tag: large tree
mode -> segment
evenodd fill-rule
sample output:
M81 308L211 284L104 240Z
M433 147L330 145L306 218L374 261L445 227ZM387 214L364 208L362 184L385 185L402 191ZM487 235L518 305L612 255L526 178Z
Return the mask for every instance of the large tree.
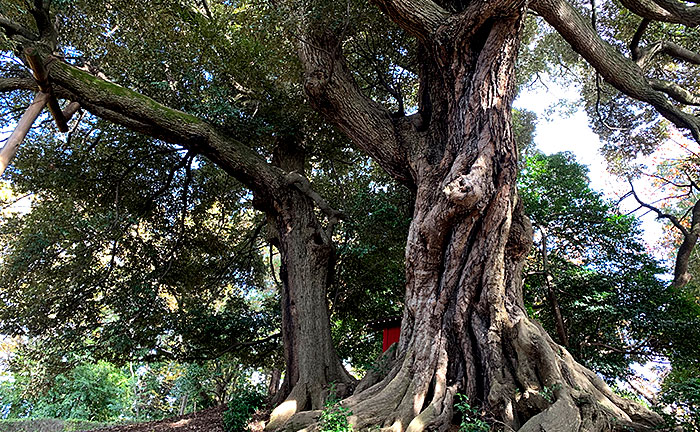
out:
M574 5L566 1L481 1L379 0L374 3L396 23L415 37L419 58L420 100L417 114L397 118L365 96L358 88L343 56L338 34L314 23L313 13L301 25L306 39L298 45L305 72L305 85L313 106L342 129L396 179L408 183L417 193L406 253L407 289L396 365L381 383L348 399L345 404L355 413L354 421L360 428L377 424L397 430L443 429L452 417L453 398L458 392L481 404L508 430L604 430L622 428L642 429L655 427L661 421L656 415L613 394L595 374L580 365L525 314L520 269L531 243L532 231L519 203L516 190L517 156L511 126L511 104L515 91L515 68L527 6L541 16L613 86L626 95L651 104L661 115L698 138L698 120L677 105L688 101L678 84L648 77L638 64L604 39ZM650 18L686 23L697 10L675 2L658 1L652 7L665 11ZM627 2L648 19L647 2ZM554 388L551 402L540 395Z
M394 431L447 430L452 419L455 397L459 392L488 412L497 428L527 431L648 430L658 426L662 419L649 411L614 394L597 375L580 365L537 324L528 317L523 303L521 269L532 242L532 229L516 193L518 158L511 123L511 105L516 89L515 67L528 7L544 19L611 85L621 93L651 105L666 119L700 139L699 120L678 104L694 103L694 96L674 82L650 77L643 67L646 59L663 54L693 63L694 55L662 44L641 48L645 25L634 36L630 58L610 34L599 35L576 3L563 0L510 1L502 0L374 0L376 6L414 41L392 47L399 52L411 51L419 84L417 112L407 115L402 103L394 113L361 90L344 54L344 44L360 30L352 26L351 2L341 7L321 1L273 2L275 8L290 8L290 39L296 42L304 74L304 86L311 105L342 130L386 172L415 192L414 212L406 248L406 287L400 343L393 353L396 362L382 381L342 401L354 413L351 419L358 430L378 426ZM305 406L319 406L319 391L309 393L308 387L334 380L347 381L328 340L325 284L331 250L329 233L318 224L314 204L334 215L294 172L300 167L294 140L282 148L278 164L270 164L252 147L241 143L212 122L167 106L135 91L118 86L58 55L47 4L38 0L33 11L36 30L1 17L0 25L17 44L18 54L36 69L47 69L40 90L50 85L54 96L77 102L97 116L160 139L185 146L211 159L252 189L262 206L277 223L288 295L283 301L285 342L291 361L287 376L300 377L286 402L277 409L270 428L308 424L314 417L302 412L288 421L290 414ZM628 9L645 19L693 26L698 22L698 7L673 0L635 1L623 1ZM17 77L2 80L1 89L38 88L33 80ZM394 86L386 85L396 100L401 100ZM398 74L407 65L392 65L391 70ZM209 2L203 2L205 14L211 14ZM310 393L314 403L305 404Z
M335 352L331 337L326 295L334 271L335 253L331 235L340 215L311 186L305 175L316 135L329 139L317 122L307 121L310 111L299 107L299 93L288 80L274 86L280 76L270 77L262 67L279 59L274 55L262 53L254 29L229 27L228 20L240 12L233 8L208 9L184 2L113 3L109 9L91 2L60 3L52 10L50 1L8 3L1 11L22 24L2 16L1 23L7 37L4 48L12 48L28 68L4 62L6 77L0 86L4 90L28 90L51 94L50 99L62 98L77 102L92 115L154 138L140 160L132 160L126 169L117 168L122 181L116 184L106 179L104 196L115 193L115 212L119 214L125 178L139 182L138 172L155 153L174 153L182 145L188 153L169 170L162 188L148 183L148 170L140 182L157 212L177 208L157 200L162 195L171 200L177 194L169 188L180 181L191 182L193 161L198 154L208 158L252 192L252 205L267 215L269 240L280 251L281 314L286 373L278 398L284 399L291 392L300 409L321 408L329 383L334 382L343 395L355 385ZM104 28L109 26L112 32L106 58L78 55L104 40ZM133 221L155 211L142 202L127 221L113 221L117 231L130 231ZM89 303L101 283L76 283L70 285L81 293L74 301ZM190 69L187 61L171 59L168 53L187 48L202 60ZM231 344L222 350L239 349L255 341L231 328ZM170 215L159 219L164 226L185 225L185 219L192 216L185 201L180 224ZM118 250L129 248L119 232L107 259L121 261ZM75 313L74 307L61 307L56 295L46 305L68 316ZM52 59L57 59L71 84L60 84ZM200 117L163 105L146 95L157 95L171 105L193 112ZM233 77L235 66L261 63ZM82 255L87 259L100 260L99 241L93 253ZM74 18L83 14L94 20L83 27ZM104 79L109 74L126 86L139 89L140 93ZM154 305L161 303L152 289L145 292ZM202 207L226 211L226 207L210 202ZM173 252L188 245L180 239L175 242ZM126 139L118 141L135 148L142 144ZM28 328L19 322L15 331L27 333ZM132 303L135 298L116 300L121 305ZM174 237L166 235L155 243L169 242ZM147 283L168 284L164 277ZM89 141L93 126L82 132ZM189 323L209 336L201 324ZM61 117L60 109L51 111L56 120ZM60 241L50 243L60 254ZM187 26L189 30L183 38L179 30ZM204 248L212 252L216 246L213 242ZM171 272L172 260L161 275ZM150 34L150 44L140 38ZM161 37L169 39L164 50ZM54 280L45 285L55 290ZM87 324L78 313L77 321ZM63 59L73 56L72 64ZM129 70L126 65L140 65ZM150 272L143 268L141 276ZM138 308L149 309L145 303Z

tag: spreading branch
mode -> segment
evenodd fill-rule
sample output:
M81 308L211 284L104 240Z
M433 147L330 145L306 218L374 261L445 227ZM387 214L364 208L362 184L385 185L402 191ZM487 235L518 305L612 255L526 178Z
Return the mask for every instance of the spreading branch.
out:
M414 132L409 120L405 118L393 119L388 110L362 93L348 68L337 38L328 32L307 28L306 40L298 43L299 55L305 70L305 88L313 106L341 129L388 172L399 181L408 184L413 182L412 176L409 170L406 153Z
M632 55L632 59L636 61L641 57L642 53L639 47L642 38L648 27L651 22L652 21L644 17L640 23L637 29L634 34L630 44L630 51Z
M678 250L674 270L674 279L672 285L679 288L684 286L690 281L692 277L688 270L690 258L693 250L700 236L700 199L695 203L691 211L691 217L690 228L687 228L676 216L664 212L660 209L643 201L638 195L630 180L631 194L640 206L649 210L657 215L657 219L665 219L670 221L673 226L681 232L683 240Z
M334 227L340 220L345 218L344 214L340 211L333 209L321 195L313 189L307 178L296 172L291 172L286 175L286 180L288 184L296 186L299 190L314 201L314 202L327 217L328 221L327 233L327 238L330 238L333 232Z
M564 37L574 50L585 58L608 83L623 93L633 98L650 104L663 116L679 128L689 130L696 141L700 142L700 120L694 116L685 112L670 102L667 93L658 90L653 87L637 63L621 54L618 50L600 37L594 30L586 19L566 0L536 0L530 6L538 13Z
M700 25L700 7L694 6L688 6L676 0L621 0L621 2L627 9L640 16L651 20L671 23L682 24L688 26L696 26Z
M265 196L273 196L286 186L282 170L269 164L264 158L249 147L235 139L221 132L211 125L194 116L166 106L137 92L102 79L52 56L41 59L36 51L30 51L36 57L32 61L44 66L46 77L55 96L78 103L92 114L152 137L183 146L212 160L256 193ZM0 79L0 90L27 89L37 89L37 83L30 83L27 79L11 78ZM41 88L41 80L37 80Z

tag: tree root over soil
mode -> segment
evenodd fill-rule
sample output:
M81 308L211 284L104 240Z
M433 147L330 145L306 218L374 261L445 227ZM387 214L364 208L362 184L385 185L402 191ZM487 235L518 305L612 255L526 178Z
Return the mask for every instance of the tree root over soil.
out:
M594 373L576 362L564 348L556 344L537 323L523 317L509 329L502 353L508 357L502 369L490 369L485 381L490 383L483 399L483 407L490 415L494 431L544 432L647 431L658 430L664 423L658 414L617 395ZM407 432L453 430L455 396L461 391L457 384L446 379L447 364L439 361L427 386L424 373L416 373L416 353L409 349L404 355L399 357L387 375L379 382L368 388L360 383L360 391L340 403L354 413L348 418L355 431ZM309 432L321 430L316 423L321 410L296 413L280 430Z

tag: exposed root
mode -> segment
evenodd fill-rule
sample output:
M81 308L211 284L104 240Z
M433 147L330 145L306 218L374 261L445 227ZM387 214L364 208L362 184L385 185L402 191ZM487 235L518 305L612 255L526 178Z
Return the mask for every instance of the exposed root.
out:
M391 372L394 367L396 362L397 344L394 343L380 356L375 365L375 367L368 371L355 388L355 393L360 393L368 389L384 379Z
M313 385L303 382L298 382L292 389L285 401L276 406L270 415L270 419L265 428L266 431L294 430L299 430L315 421L320 411L329 395L329 387L318 384ZM341 398L347 396L350 392L352 387L344 383L338 383L334 385L336 395Z
M495 430L527 432L545 432L646 431L657 430L662 421L658 415L632 402L615 395L597 375L575 362L567 351L552 341L538 324L523 317L508 333L507 344L512 347L513 367L506 373L490 371L492 379L485 408L496 418ZM348 418L355 431L408 432L439 431L445 432L453 428L455 397L459 390L456 384L447 385L442 366L438 360L429 389L420 385L423 380L416 380L415 353L410 350L395 361L394 366L381 381L352 395L340 403L354 413ZM283 430L311 432L318 430L317 420L321 411L307 411L289 417Z
M567 351L552 340L538 323L521 315L500 331L501 346L489 345L499 351L490 355L488 364L482 359L479 367L485 383L473 401L487 412L495 430L529 432L546 432L645 431L658 430L663 423L660 416L639 405L618 396L594 373L576 362ZM355 393L340 403L353 413L348 419L354 431L413 432L453 430L455 398L458 392L465 392L474 376L455 375L448 379L448 361L461 361L459 357L449 357L444 344L435 342L431 363L422 362L425 351L409 349L404 354L388 353L383 357L388 366L384 377L376 383L380 376L369 377ZM313 392L304 384L297 384L285 402L275 409L266 430L279 430L312 432L318 430L317 420L323 403L311 400ZM494 335L483 333L483 340L469 346L477 346L485 341L493 341ZM318 399L328 395L316 392ZM305 406L316 410L303 412Z

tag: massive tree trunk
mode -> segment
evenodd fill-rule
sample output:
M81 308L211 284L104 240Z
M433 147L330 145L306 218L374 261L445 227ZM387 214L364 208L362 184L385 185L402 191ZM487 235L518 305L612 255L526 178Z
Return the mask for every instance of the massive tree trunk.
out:
M531 431L645 430L660 424L660 417L613 394L600 378L574 361L567 351L552 340L538 323L528 319L523 302L521 269L532 242L532 229L516 197L517 152L511 128L511 105L515 90L514 68L525 10L523 2L473 2L459 14L451 16L434 3L420 0L376 1L391 18L418 36L421 81L419 113L411 121L415 133L406 132L405 123L393 122L393 129L403 149L416 192L415 210L407 243L405 308L396 363L384 380L342 402L355 414L350 418L356 430L368 430L378 426L387 431L447 430L453 421L455 395L466 395L470 404L482 408L497 429ZM327 55L307 44L300 49L307 72L307 90L316 107L348 133L362 147L391 170L402 151L392 151L392 143L371 141L377 131L362 134L355 124L381 124L387 116L360 96L341 58L330 61ZM310 33L318 45L331 39ZM373 121L358 120L361 115L370 116Z
M267 429L274 429L285 423L295 413L306 410L316 410L322 408L331 385L335 385L336 390L341 397L349 394L354 386L354 380L343 367L332 343L326 292L333 275L335 260L335 249L331 238L336 215L320 197L310 190L308 184L302 176L305 158L298 138L289 140L281 140L276 150L273 162L288 173L287 190L278 194L273 208L266 210L275 232L274 242L280 253L281 258L280 277L282 285L281 302L283 343L286 367L285 378L273 401L275 407ZM316 215L316 205L328 213L328 225L324 228Z

